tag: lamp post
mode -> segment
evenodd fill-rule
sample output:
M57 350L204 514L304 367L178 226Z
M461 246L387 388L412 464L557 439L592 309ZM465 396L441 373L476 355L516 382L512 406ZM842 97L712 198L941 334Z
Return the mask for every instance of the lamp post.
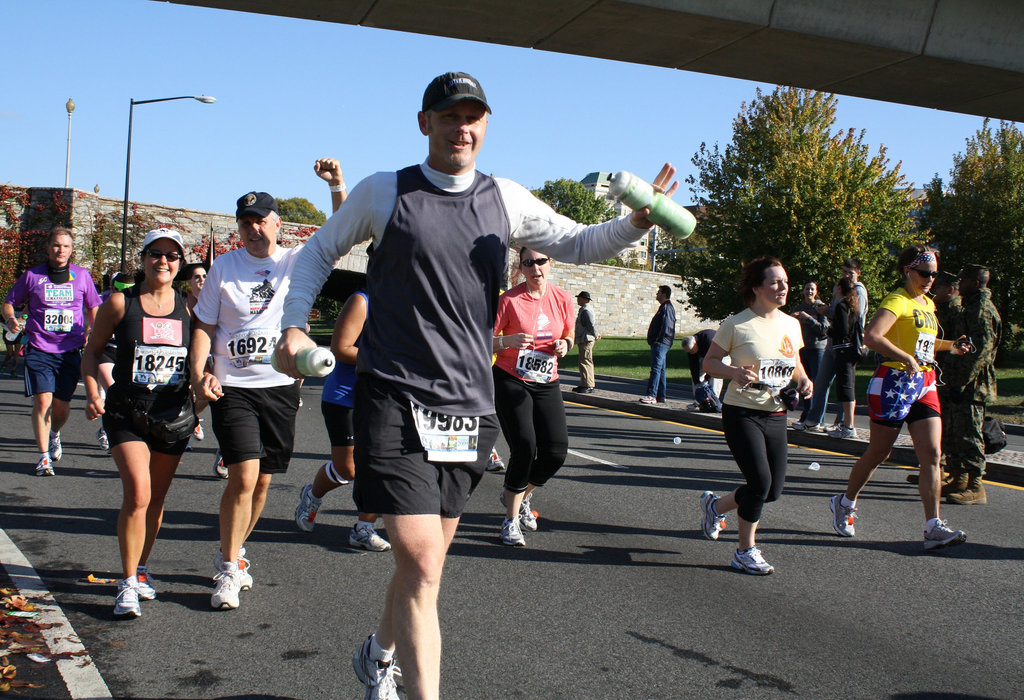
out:
M134 106L144 104L185 99L193 99L206 104L212 104L217 100L213 97L205 95L198 96L183 96L145 100L130 100L130 106L127 143L126 172L123 215L121 245L122 243L120 272L126 272L127 226L129 195L130 171L132 132L132 121Z
M67 189L69 185L69 174L70 152L71 130L71 122L72 114L75 108L75 104L70 97L65 106L67 111L68 117L67 149L66 156L66 167L64 187Z

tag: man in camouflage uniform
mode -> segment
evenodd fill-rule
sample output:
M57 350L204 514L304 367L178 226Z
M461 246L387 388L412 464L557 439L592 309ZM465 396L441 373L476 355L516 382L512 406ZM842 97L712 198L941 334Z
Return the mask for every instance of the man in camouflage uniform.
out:
M949 337L954 339L964 335L970 338L976 350L963 355L949 357L947 361L944 376L949 396L950 432L947 466L954 477L954 487L947 496L947 503L964 504L986 504L987 498L982 480L986 464L982 431L986 403L996 396L996 379L993 367L1001 331L1001 318L991 299L991 291L987 288L990 276L989 270L979 265L966 265L959 274L962 309L954 325L954 331ZM941 411L947 412L944 404Z

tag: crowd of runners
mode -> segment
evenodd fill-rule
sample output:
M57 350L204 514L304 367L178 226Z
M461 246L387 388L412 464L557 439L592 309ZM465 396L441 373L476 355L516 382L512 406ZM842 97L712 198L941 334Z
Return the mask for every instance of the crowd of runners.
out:
M40 454L35 474L52 477L62 454L60 436L79 377L84 378L87 418L98 419L123 483L123 500L117 526L122 569L113 612L126 618L141 615L140 602L158 595L147 562L162 521L164 500L189 440L200 436L197 415L208 406L219 451L217 470L226 480L219 508L219 548L213 554L212 608L233 609L254 582L245 544L260 518L273 476L288 470L300 397L299 357L315 345L305 325L314 300L337 261L359 243L372 242L364 287L349 297L336 322L330 346L337 363L324 385L321 404L331 457L302 490L295 512L296 527L309 533L326 494L349 485L359 518L348 539L353 546L393 553L395 567L376 626L352 656L366 698L396 699L399 677L410 698L435 698L439 695L441 638L437 601L445 558L470 495L487 469L502 469L493 449L501 430L511 450L500 496L504 517L498 539L507 546L525 545L524 531L538 530L533 494L554 476L567 457L568 435L558 378L559 362L575 344L572 296L548 279L554 261L574 265L607 259L647 234L646 208L601 224L584 226L558 214L516 182L482 174L475 167L492 111L481 85L467 73L445 73L428 84L416 119L429 148L425 161L398 171L375 173L348 192L337 160L318 160L314 170L330 187L334 214L304 246L279 247L280 216L273 196L254 190L237 199L235 214L242 247L184 271L186 249L180 233L163 227L145 235L134 284L116 287L102 303L87 270L71 263L72 231L55 227L48 238L46 263L23 273L3 304L3 321L10 334L23 331L14 308L26 306L25 391L33 399L32 422ZM740 290L746 308L724 321L701 365L708 376L726 380L722 413L724 436L746 483L720 498L708 490L699 499L702 534L715 541L735 509L740 540L730 565L752 575L773 573L755 542L763 507L782 496L787 470L786 413L811 393L811 381L801 364L801 324L783 311L790 283L782 261L765 256L743 266ZM938 518L940 413L932 367L935 352L968 353L968 341L941 340L928 291L938 269L938 253L916 245L896 261L903 285L884 300L865 331L865 343L884 358L870 386L871 436L867 452L855 463L846 492L829 500L836 534L852 538L859 494L906 422L921 460L920 491L925 513L924 546L929 549L963 542L967 537ZM652 183L655 191L673 195L675 169L666 162ZM513 281L525 280L503 293L512 238L518 243ZM191 285L184 297L171 284L184 275ZM374 528L382 517L388 540Z

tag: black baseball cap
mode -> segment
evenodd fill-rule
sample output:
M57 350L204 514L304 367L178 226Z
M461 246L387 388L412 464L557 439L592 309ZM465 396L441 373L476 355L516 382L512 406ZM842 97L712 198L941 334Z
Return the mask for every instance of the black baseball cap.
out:
M265 192L257 192L253 191L244 195L237 200L236 207L236 220L248 215L254 215L262 218L267 216L271 212L278 213L278 209L276 201L272 196Z
M466 99L472 99L481 103L489 114L491 111L484 92L478 81L469 74L460 72L450 72L438 76L431 81L424 92L422 106L422 111L440 111L459 101Z

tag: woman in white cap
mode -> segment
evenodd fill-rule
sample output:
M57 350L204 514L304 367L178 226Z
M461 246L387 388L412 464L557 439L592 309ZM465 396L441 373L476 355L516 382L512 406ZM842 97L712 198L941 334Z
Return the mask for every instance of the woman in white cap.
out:
M171 286L185 255L181 234L163 227L146 234L141 254L142 281L130 289L114 292L99 309L93 331L83 354L82 371L86 389L86 416L91 420L101 417L123 485L123 498L117 528L123 571L114 608L116 617L138 617L141 613L139 599L150 600L157 596L145 565L162 521L164 500L196 422L188 379L188 348L191 332L190 316L183 297ZM114 383L104 400L99 390L98 367L105 347L112 338L118 343L113 372Z

